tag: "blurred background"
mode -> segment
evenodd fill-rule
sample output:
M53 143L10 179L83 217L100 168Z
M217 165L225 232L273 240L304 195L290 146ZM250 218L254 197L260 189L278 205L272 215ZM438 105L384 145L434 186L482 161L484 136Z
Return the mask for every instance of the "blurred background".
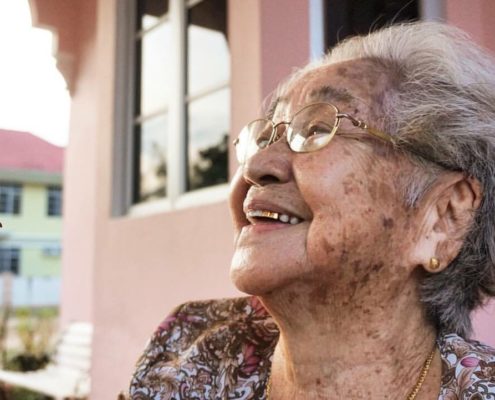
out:
M88 375L91 379L90 399L112 399L127 387L134 364L152 331L175 305L188 300L241 295L228 280L233 235L227 208L228 182L236 167L231 143L245 122L261 114L260 106L281 79L351 34L364 33L387 24L411 20L442 20L466 30L480 45L495 52L495 8L491 0L241 0L0 0L0 219L4 225L0 232L0 350L3 369L25 370L44 367L60 332L80 320L92 327L92 344L88 346ZM492 303L475 315L475 337L495 346L495 307ZM43 399L33 393L12 390L13 399Z

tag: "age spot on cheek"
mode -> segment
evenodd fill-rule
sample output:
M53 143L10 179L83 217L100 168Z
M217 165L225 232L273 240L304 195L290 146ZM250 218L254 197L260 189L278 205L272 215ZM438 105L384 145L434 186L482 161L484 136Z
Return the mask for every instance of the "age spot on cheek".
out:
M348 195L354 191L354 187L352 183L353 182L345 181L343 182L344 194L347 195Z
M352 264L354 268L354 274L357 274L360 269L361 260L357 260L352 263Z
M323 245L326 254L329 255L335 252L336 251L335 247L326 241L325 241Z
M292 304L299 298L299 294L295 292L289 292L288 295L288 300L290 304Z
M372 271L375 273L379 271L383 268L384 264L383 263L379 263L372 266Z
M311 301L313 304L322 305L327 305L328 303L328 291L329 289L325 284L321 283L316 285L314 289L310 292L310 297Z
M391 218L383 217L382 223L383 221L383 226L385 229L389 229L393 228L394 224L394 220Z

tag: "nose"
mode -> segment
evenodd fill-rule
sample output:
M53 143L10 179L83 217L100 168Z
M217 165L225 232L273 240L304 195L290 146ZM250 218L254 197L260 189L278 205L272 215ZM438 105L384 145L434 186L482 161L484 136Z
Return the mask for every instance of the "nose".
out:
M268 146L260 150L247 159L243 166L243 175L245 180L255 186L263 186L276 183L286 183L292 179L292 158L294 154L290 149L287 140L284 127L288 123L280 122L274 126L274 130L273 135Z

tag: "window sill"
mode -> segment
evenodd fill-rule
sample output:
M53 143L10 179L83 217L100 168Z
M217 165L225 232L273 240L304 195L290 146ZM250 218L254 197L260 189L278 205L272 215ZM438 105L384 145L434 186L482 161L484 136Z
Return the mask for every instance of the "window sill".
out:
M188 192L181 195L173 202L167 198L161 199L139 204L132 205L129 209L127 216L134 217L141 217L155 214L168 212L217 203L227 200L229 191L229 184L224 184Z

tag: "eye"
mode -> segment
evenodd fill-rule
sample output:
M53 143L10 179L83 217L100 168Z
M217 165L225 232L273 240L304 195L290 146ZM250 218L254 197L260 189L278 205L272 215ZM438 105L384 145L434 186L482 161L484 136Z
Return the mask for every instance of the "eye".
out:
M314 123L310 123L307 127L306 133L306 137L325 135L327 135L331 133L332 132L332 128L323 122L312 122Z
M258 148L263 149L266 147L267 147L269 140L263 138L262 140L260 137L256 143L258 147Z

